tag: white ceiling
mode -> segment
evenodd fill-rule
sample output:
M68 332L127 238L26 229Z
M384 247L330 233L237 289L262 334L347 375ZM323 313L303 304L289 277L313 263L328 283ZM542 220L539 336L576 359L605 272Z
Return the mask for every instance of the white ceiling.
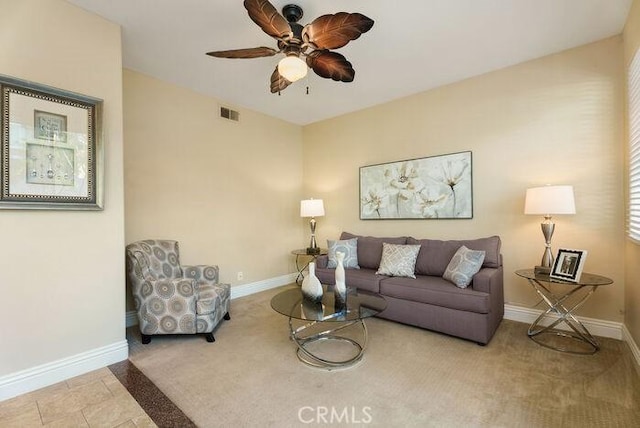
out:
M291 85L279 96L269 92L269 78L281 56L253 59L223 59L206 56L209 51L265 46L276 47L276 42L252 22L240 0L66 0L123 26L123 66L216 98L233 108L248 108L301 125L347 113L522 62L622 33L632 0L322 0L270 0L279 12L285 4L296 3L305 10L300 24L307 24L320 15L339 12L359 12L376 21L371 30L338 51L349 59L357 72L353 83L341 83L321 78L310 72L308 77Z

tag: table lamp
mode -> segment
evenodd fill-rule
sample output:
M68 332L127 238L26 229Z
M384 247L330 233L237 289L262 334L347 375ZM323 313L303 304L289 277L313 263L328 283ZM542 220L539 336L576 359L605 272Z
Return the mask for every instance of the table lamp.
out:
M576 214L574 197L573 186L563 185L547 186L526 189L525 206L524 213L528 215L543 215L544 220L541 224L542 233L545 239L545 250L541 261L541 265L535 267L535 273L541 273L548 274L553 266L554 258L551 249L551 241L554 231L555 225L552 221L552 215L563 214Z
M307 249L307 254L320 254L320 249L317 245L315 235L316 222L314 217L324 216L325 213L322 199L309 199L307 200L302 200L300 207L300 217L311 217L310 223L311 235L310 245Z

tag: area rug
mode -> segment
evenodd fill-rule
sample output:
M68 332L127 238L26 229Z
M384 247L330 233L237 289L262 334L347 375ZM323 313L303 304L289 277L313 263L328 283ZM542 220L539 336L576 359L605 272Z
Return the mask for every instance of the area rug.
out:
M149 345L142 345L135 326L129 330L130 360L199 427L258 426L262 427L333 426L365 425L374 427L455 427L637 427L640 422L640 378L628 346L620 341L600 337L601 350L593 356L582 356L562 353L539 346L526 336L527 324L504 320L490 343L484 347L464 340L376 318L367 320L370 341L363 360L351 369L329 371L308 367L297 359L294 345L288 337L287 319L270 308L270 300L281 288L233 300L230 321L223 321L215 333L216 343L207 343L203 337L155 337Z

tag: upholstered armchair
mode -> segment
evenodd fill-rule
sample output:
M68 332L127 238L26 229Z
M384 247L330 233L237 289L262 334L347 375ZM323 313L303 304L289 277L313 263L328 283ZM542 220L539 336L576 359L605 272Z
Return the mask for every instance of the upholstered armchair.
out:
M199 265L195 266L180 266L178 242L170 240L145 240L132 243L126 247L127 269L127 276L135 302L143 344L149 343L152 335L175 334L205 334L207 342L215 342L213 331L222 319L229 320L230 296L230 285L218 283L219 271L218 266Z

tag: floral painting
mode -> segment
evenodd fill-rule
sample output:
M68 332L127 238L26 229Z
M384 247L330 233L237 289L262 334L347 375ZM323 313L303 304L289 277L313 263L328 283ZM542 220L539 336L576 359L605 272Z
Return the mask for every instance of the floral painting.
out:
M469 219L473 217L472 191L472 158L471 151L369 166L360 167L360 219Z

